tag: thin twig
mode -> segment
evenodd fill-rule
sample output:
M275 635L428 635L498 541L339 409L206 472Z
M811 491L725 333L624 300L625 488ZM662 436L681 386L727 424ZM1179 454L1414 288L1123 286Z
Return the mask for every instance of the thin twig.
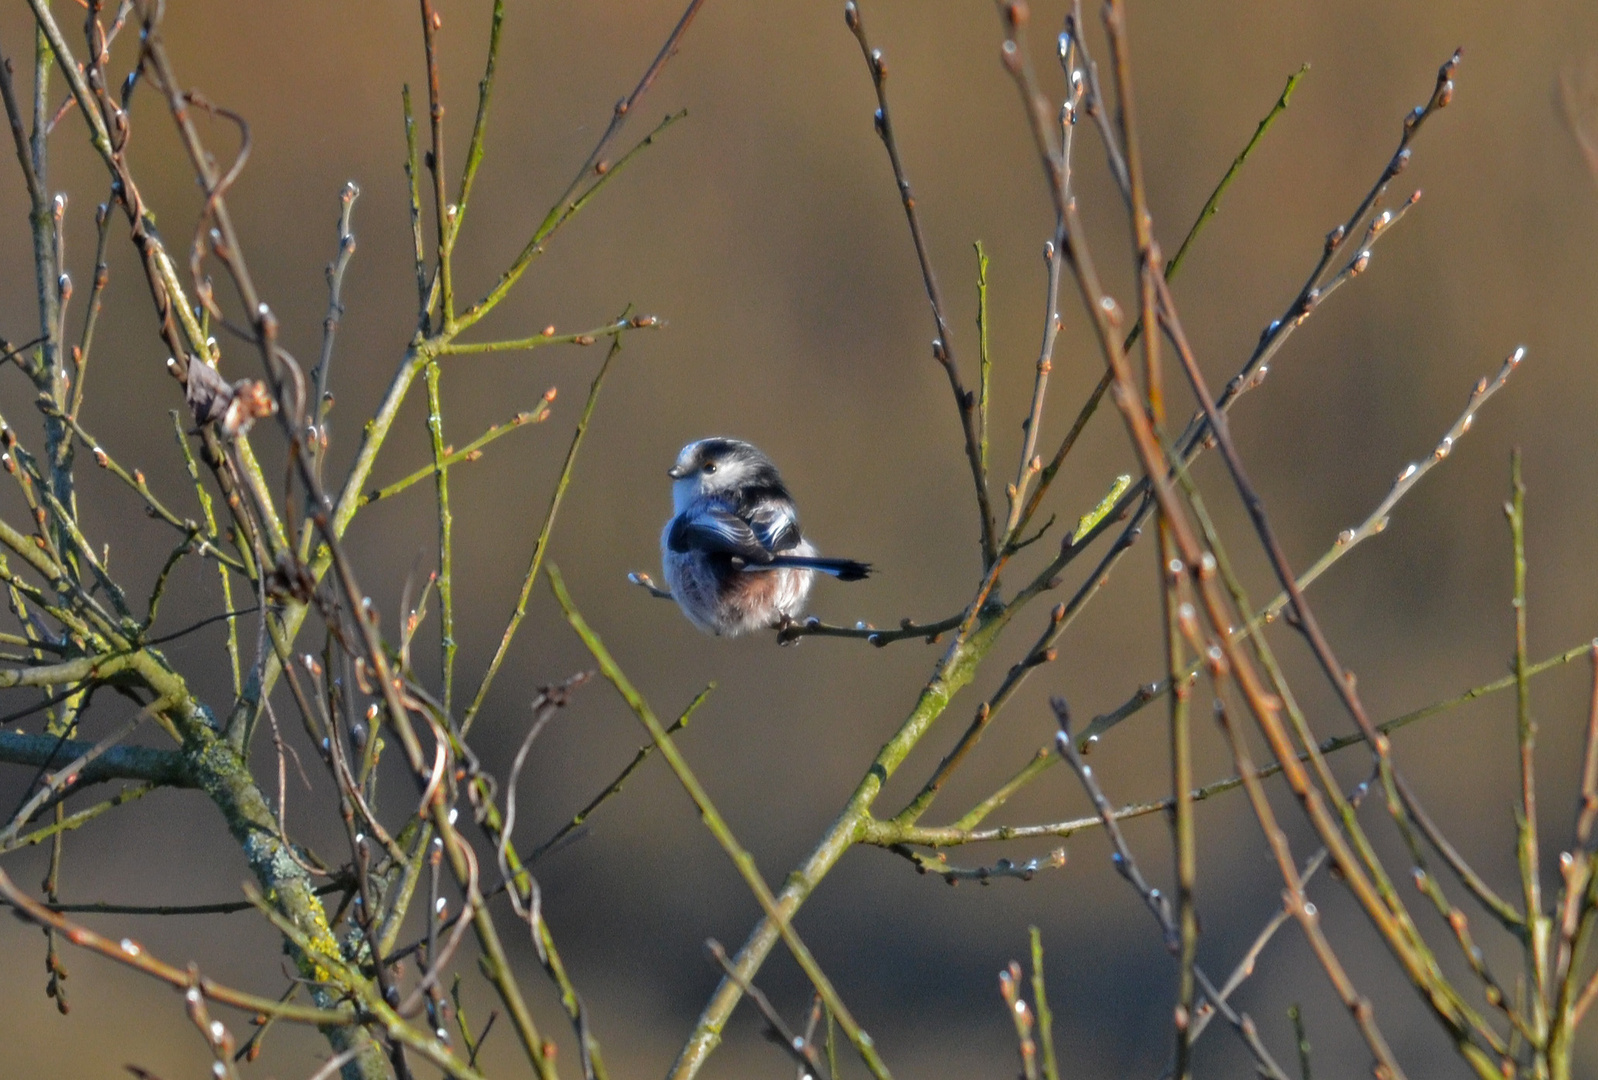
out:
M407 152L405 166L408 183L410 218L413 247L413 260L418 292L418 334L424 334L430 330L429 319L432 305L425 247L422 231L422 216L420 198L420 160L418 155L416 129L409 84L402 86L402 109Z
M1306 776L1292 760L1289 740L1280 718L1281 704L1266 688L1250 661L1226 636L1237 617L1212 581L1214 561L1197 541L1169 479L1169 455L1139 401L1139 394L1119 337L1124 320L1118 305L1103 290L1084 241L1074 204L1065 201L1050 145L1045 105L1019 43L1021 21L1009 7L1010 35L1002 53L1026 104L1045 173L1058 211L1066 216L1073 245L1068 249L1085 309L1090 312L1101 351L1115 378L1114 398L1180 555L1210 628L1219 637L1206 642L1195 626L1192 636L1200 653L1216 648L1215 661L1232 674L1278 756L1285 764L1290 785L1363 906L1417 986L1429 989L1435 982L1402 922L1386 907L1386 890L1379 895L1344 842L1338 826ZM1229 440L1213 400L1205 391L1178 332L1171 334L1192 384L1205 407L1205 417L1224 447ZM1396 1076L1398 1068L1379 1032L1367 1021L1360 1025L1375 1058ZM1458 1020L1433 996L1438 1015L1456 1034L1462 1052L1469 1058L1474 1051ZM1358 1019L1368 1021L1368 1012L1350 992L1340 994ZM1173 309L1161 278L1159 303L1167 317ZM1330 953L1321 957L1329 973L1335 971ZM1228 465L1236 471L1235 455L1229 455Z
M323 425L332 403L328 388L334 343L344 310L343 295L343 279L356 246L356 239L350 227L353 206L360 194L360 186L349 180L341 191L336 254L326 269L329 292L329 304L323 327L323 341L319 362L310 374L313 385L313 412L318 430L317 439L321 453L326 454L327 438Z
M437 267L441 296L440 322L444 328L452 327L454 320L454 301L450 245L451 211L446 192L443 121L445 112L442 96L436 37L443 21L431 0L420 0L420 7L428 82L429 114L432 142L426 163L433 178L436 237Z
M1557 991L1550 1013L1548 1043L1550 1060L1564 1060L1579 1020L1578 1009L1583 996L1577 984L1594 927L1595 897L1591 841L1594 824L1598 821L1598 641L1589 649L1593 668L1593 686L1584 742L1583 764L1570 853L1560 858L1563 881L1558 909L1560 913L1558 948L1552 980Z
M1190 1076L1192 1016L1195 1007L1198 925L1194 894L1197 866L1194 812L1189 794L1193 783L1188 687L1181 679L1187 650L1180 616L1185 602L1180 562L1170 522L1163 512L1159 518L1159 575L1162 585L1162 604L1165 617L1168 680L1171 686L1169 735L1174 813L1172 818L1176 909L1171 917L1179 938L1173 946L1180 960L1175 1011L1173 1076L1185 1080ZM1125 157L1131 204L1132 240L1139 271L1140 325L1153 329L1156 317L1156 283L1164 283L1161 252L1154 239L1136 120L1124 2L1112 0L1103 7L1117 89L1120 137ZM1166 419L1159 349L1160 335L1152 331L1143 335L1144 381L1149 419L1156 432L1162 430Z
M436 357L425 369L427 410L426 420L433 460L439 567L436 579L439 601L439 659L443 710L450 715L453 702L454 664L458 646L455 636L455 611L453 601L453 518L450 499L448 456L443 425L444 421L441 400L441 368ZM441 255L441 266L446 263ZM450 311L447 301L445 311Z
M549 539L573 473L578 453L588 429L605 379L612 363L621 350L621 340L619 336L612 340L609 350L594 379L573 436L531 555L518 597L496 650L470 704L463 714L460 726L462 738L470 731L523 619L548 546Z
M1034 926L1029 928L1031 949L1032 983L1039 1035L1043 1052L1043 1080L1060 1080L1052 1030L1052 1013L1048 1003L1044 974L1042 941L1039 929Z
M742 978L731 964L724 947L712 937L706 941L706 950L721 968L726 977L735 981L755 1005L768 1025L767 1033L770 1040L780 1047L811 1077L821 1077L826 1075L815 1047L809 1039L797 1036L782 1018L762 991Z
M870 71L879 105L875 115L876 130L885 145L908 224L937 332L931 352L944 369L960 416L966 452L975 487L979 513L984 568L991 566L999 556L999 535L991 504L982 450L982 436L978 426L975 397L963 384L953 350L952 335L942 294L930 260L928 244L899 150L886 97L887 66L880 49L871 48L856 1L850 0L845 4L845 21L856 39Z
M1511 535L1513 582L1513 605L1515 649L1513 667L1516 684L1516 730L1522 801L1516 819L1517 838L1516 849L1529 940L1526 957L1531 993L1531 1021L1535 1038L1532 1044L1539 1054L1546 1053L1544 1047L1550 1021L1549 956L1552 921L1543 908L1535 773L1535 749L1537 726L1531 714L1528 666L1524 486L1521 470L1521 456L1518 447L1511 454L1511 497L1504 507Z
M614 162L605 161L604 156L630 116L669 60L677 51L684 35L703 5L704 0L689 0L687 6L657 55L630 94L616 103L610 123L566 189L555 202L522 250L485 297L459 316L457 323L462 330L477 322L502 299L517 282L554 232L573 217L640 150L652 144L654 138L684 113L671 114L648 136Z
M1051 704L1060 725L1056 748L1074 770L1098 813L1112 847L1112 861L1117 871L1138 893L1160 927L1166 948L1179 956L1183 946L1183 934L1168 899L1143 877L1116 819L1111 805L1090 768L1077 750L1070 730L1069 711L1062 698L1053 698ZM1227 1014L1262 1072L1276 1080L1286 1080L1285 1075L1258 1037L1251 1024L1245 1025L1241 1016L1233 1012L1202 970L1195 964L1191 966L1195 980L1210 1001Z
M17 837L5 850L13 850L51 840L56 836L82 827L101 815L122 805L140 798L156 789L157 785L146 783L138 783L126 787L110 799L69 815L62 814L53 823Z
M1290 904L1285 903L1274 912L1235 966L1232 973L1219 989L1220 997L1226 1001L1245 980L1254 973L1258 959L1275 935L1293 916ZM1190 1042L1196 1043L1208 1026L1217 1011L1206 1001L1198 1009L1193 1020ZM1323 847L1308 859L1299 877L1298 888L1303 890L1317 871L1325 864L1327 853Z
M1288 77L1281 93L1266 115L1259 121L1253 134L1212 191L1183 240L1165 268L1165 276L1168 281L1173 278L1195 239L1209 220L1219 212L1220 201L1264 136L1282 113L1289 107L1290 99L1298 84L1309 70L1310 65L1306 63ZM1138 333L1140 328L1134 327L1133 334Z
M1021 995L1022 972L1018 963L1012 961L999 974L1000 992L1015 1027L1021 1066L1020 1080L1040 1080L1036 1043L1032 1035L1034 1024L1031 1010Z
M1101 824L1097 815L1032 825L1003 825L980 829L975 827L1016 791L1061 760L1044 748L995 793L958 821L945 827L902 824L896 819L873 820L862 829L859 842L881 847L908 844L936 847L1054 837L1066 838ZM1516 687L1515 678L1510 675L1379 724L1378 731L1386 735L1479 698ZM1156 814L1169 815L1175 806L1170 797L1123 805L1114 811L1117 821ZM1528 667L1528 676L1535 676L1590 654L1591 643L1584 643ZM1193 789L1192 799L1198 803L1243 786L1243 778L1234 774ZM1365 742L1364 735L1358 732L1325 738L1316 748L1321 755L1329 755ZM1281 762L1273 760L1257 767L1257 775L1264 780L1283 771ZM1079 750L1086 754L1093 746L1080 730L1075 734ZM1296 761L1302 763L1310 761L1309 751L1299 751Z
M1332 544L1297 580L1298 589L1305 590L1356 546L1386 530L1393 510L1427 474L1448 457L1460 439L1473 427L1475 416L1480 407L1502 387L1524 358L1524 349L1517 349L1507 357L1493 379L1481 378L1472 389L1465 409L1428 456L1406 466L1399 474L1386 495L1365 519L1355 526L1339 533ZM1141 687L1119 707L1096 717L1082 730L1083 740L1094 740L1168 691L1170 680L1164 679ZM1249 628L1274 622L1290 600L1284 590L1254 615L1246 626L1235 630L1236 637L1249 632ZM1186 670L1190 679L1199 671L1197 663Z
M1311 1047L1307 1036L1300 1006L1296 1003L1288 1008L1288 1016L1294 1030L1295 1046L1300 1066L1300 1080L1312 1080L1311 1061Z
M485 433L462 448L446 453L440 461L445 465L473 462L481 458L483 447L524 425L540 423L548 418L555 391L551 388L543 397L539 405L532 410L521 412L504 423L493 425ZM395 482L372 490L362 497L361 506L394 496L434 474L438 464L423 467Z
M97 238L95 268L79 343L72 353L74 365L69 416L75 418L79 415L85 392L86 374L103 297L109 278L107 251L110 233L111 199L96 208Z
M479 83L479 99L462 174L454 213L447 236L447 243L452 252L464 219L475 178L483 157L489 110L495 78L505 12L503 0L495 0L491 13L490 32L483 77Z
M582 827L595 810L610 798L620 793L625 783L655 749L655 744L651 742L640 747L633 758L612 781L548 839L533 848L526 861L533 865L543 856L563 844L574 832ZM665 729L668 735L674 734L686 727L695 712L717 686L713 681L699 692L672 724Z
M919 873L935 876L952 885L969 880L985 885L995 880L1009 878L1029 883L1041 870L1062 868L1067 865L1068 857L1064 847L1055 848L1043 856L1030 858L1018 862L1009 858L1000 858L990 866L964 867L950 865L942 853L924 854L906 845L890 845L887 849L911 862Z
M79 913L131 915L140 916L188 916L212 914L229 914L253 909L255 905L247 900L199 904L173 905L137 905L102 902L89 902L68 904L54 902L41 905L44 909L58 914ZM316 887L314 895L323 896L345 892L351 887L348 881L339 880Z
M979 239L974 244L977 261L977 298L978 302L976 320L978 340L979 372L976 405L982 475L986 478L988 474L991 359L989 344L988 283L987 273L989 261L982 243Z
M554 344L593 345L599 338L616 338L628 329L659 328L666 326L665 322L652 314L621 319L588 330L570 333L556 333L551 326L543 332L526 338L476 343L464 343L452 341L441 346L439 350L440 355L467 355L506 351L523 351Z
M127 721L84 751L63 768L46 778L38 791L26 798L5 827L0 829L0 848L8 847L22 827L42 808L61 799L78 784L82 770L104 754L132 732L147 717L161 708L165 703L158 700L142 709Z
M268 1015L295 1022L314 1024L348 1024L354 1015L344 1009L333 1010L291 1005L229 988L203 977L196 981L193 974L158 961L134 941L124 938L120 943L114 942L53 912L18 889L0 868L0 893L22 917L41 926L53 927L73 944L90 950L180 988L198 987L206 999L246 1011Z

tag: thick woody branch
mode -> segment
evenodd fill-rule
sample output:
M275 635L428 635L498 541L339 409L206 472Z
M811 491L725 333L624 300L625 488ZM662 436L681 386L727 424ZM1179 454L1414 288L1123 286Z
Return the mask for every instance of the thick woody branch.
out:
M192 788L200 786L183 755L176 751L150 747L118 746L106 750L78 773L75 789L117 779L135 780L162 786ZM0 730L0 762L46 769L61 767L88 753L95 744L81 740L62 739L56 736Z

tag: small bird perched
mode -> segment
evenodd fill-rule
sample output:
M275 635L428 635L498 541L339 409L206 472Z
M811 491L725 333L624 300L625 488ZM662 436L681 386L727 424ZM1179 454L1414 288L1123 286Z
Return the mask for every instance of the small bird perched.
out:
M801 533L796 507L773 462L755 446L739 440L714 436L685 445L668 474L673 478L673 516L664 528L661 541L664 576L673 597L689 620L706 632L729 636L787 624L799 615L818 571L848 582L867 577L871 566L854 560L821 557Z

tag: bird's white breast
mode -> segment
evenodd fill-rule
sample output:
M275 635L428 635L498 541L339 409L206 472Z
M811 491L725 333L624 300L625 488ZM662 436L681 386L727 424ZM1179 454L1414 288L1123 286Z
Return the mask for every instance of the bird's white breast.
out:
M699 495L699 481L697 475L691 475L674 480L672 487L673 509L673 517L680 516Z

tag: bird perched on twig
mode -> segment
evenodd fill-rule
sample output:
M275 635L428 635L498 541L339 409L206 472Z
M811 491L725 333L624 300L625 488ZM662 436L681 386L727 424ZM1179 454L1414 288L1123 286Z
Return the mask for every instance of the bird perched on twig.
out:
M713 437L685 445L668 474L673 478L673 516L664 528L661 541L664 574L672 596L686 616L701 630L730 637L757 629L784 626L800 614L817 572L846 581L861 580L870 573L870 565L850 559L822 557L801 534L797 509L773 462L755 446L736 439Z

